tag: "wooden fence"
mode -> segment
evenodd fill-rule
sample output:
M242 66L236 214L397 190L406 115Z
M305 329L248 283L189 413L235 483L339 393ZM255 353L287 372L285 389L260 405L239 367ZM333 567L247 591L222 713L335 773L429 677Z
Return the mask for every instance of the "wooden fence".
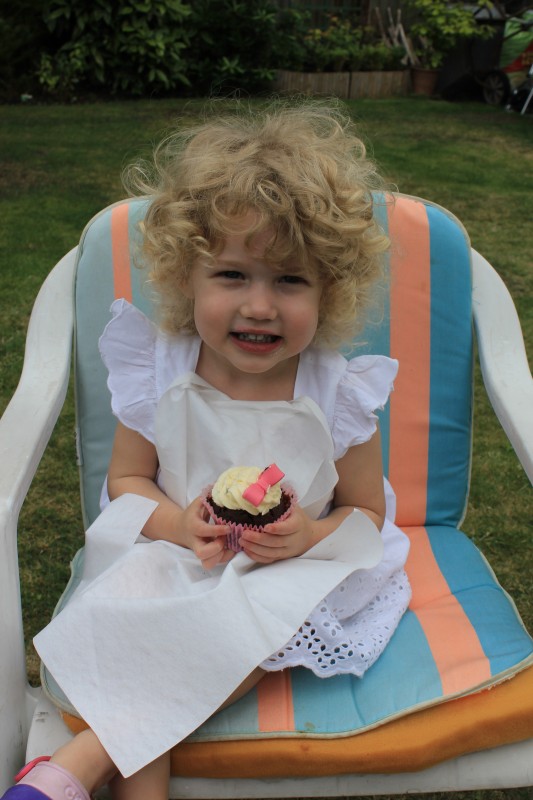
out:
M281 93L334 96L344 99L373 98L407 95L411 89L410 70L363 72L342 72L320 73L293 72L281 70L278 74L277 85L277 90Z

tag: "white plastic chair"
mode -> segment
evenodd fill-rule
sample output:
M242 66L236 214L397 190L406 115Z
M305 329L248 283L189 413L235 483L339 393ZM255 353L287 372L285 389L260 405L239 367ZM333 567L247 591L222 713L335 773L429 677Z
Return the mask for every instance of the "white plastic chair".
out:
M74 248L55 266L44 283L34 305L28 331L23 372L15 393L0 422L0 751L0 791L5 791L22 762L44 753L50 753L70 735L55 708L40 690L29 687L26 676L17 552L17 526L20 509L58 417L66 395L71 367L71 348L74 319L73 291L78 250ZM528 786L533 783L533 739L461 756L421 771L393 774L347 774L324 777L248 779L173 778L170 797L213 798L354 796ZM529 478L533 481L533 382L528 366L520 325L512 299L498 275L483 257L472 250L473 288L473 313L482 372L490 401Z

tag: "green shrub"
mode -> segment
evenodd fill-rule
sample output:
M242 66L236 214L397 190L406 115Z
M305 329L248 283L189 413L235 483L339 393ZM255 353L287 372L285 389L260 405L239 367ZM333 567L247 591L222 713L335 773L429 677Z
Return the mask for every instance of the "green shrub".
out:
M415 16L408 30L414 41L415 54L421 67L431 69L440 69L445 58L459 43L476 38L490 38L494 33L492 26L479 24L470 5L456 0L407 0L406 5L408 10ZM490 0L478 0L477 7L491 8L493 4Z
M310 12L294 8L287 8L279 11L277 18L277 33L272 52L272 61L276 68L299 71L303 70L308 60L308 53L306 40L309 30L311 16Z
M188 21L188 27L190 44L186 51L191 92L196 95L224 94L241 90L248 93L256 93L269 89L276 75L278 52L282 41L290 42L290 34L278 27L278 4L272 0L196 0L191 4L192 14Z
M43 20L43 10L46 0L18 0L18 2L9 3L5 2L0 5L0 66L0 102L14 102L24 94L33 94L38 88L35 72L37 68L40 52L46 45L49 38L49 33Z
M390 47L382 42L377 42L373 43L363 43L358 51L352 55L349 64L350 71L364 71L397 70L403 68L403 61L405 57L405 50L401 47Z
M42 54L38 72L39 81L45 93L57 99L72 99L78 89L102 92L112 95L140 96L152 93L161 94L187 83L186 66L182 53L188 41L185 24L190 12L189 6L179 0L128 0L118 3L113 0L50 0L45 10L44 19L53 37L54 49Z
M329 24L325 29L317 28L310 29L305 37L306 55L307 64L312 71L322 72L329 71L342 71L348 69L351 61L356 58L362 42L363 32L361 28L353 27L350 21L336 16L330 16Z
M5 11L0 9L0 37L4 44L0 57L0 100L17 100L24 94L37 94L56 101L69 101L89 95L131 97L186 94L199 96L228 94L241 91L251 95L270 90L278 69L320 71L398 68L402 53L383 44L372 29L361 28L340 15L325 15L325 28L310 28L310 14L299 8L280 9L276 0L109 0L20 0Z
M302 45L301 49L296 51L296 58L290 52L287 58L281 61L280 68L314 72L388 70L401 68L405 52L402 47L390 47L379 38L373 28L355 25L348 19L335 15L330 15L327 19L326 27L305 29L301 37ZM298 25L302 26L302 19Z

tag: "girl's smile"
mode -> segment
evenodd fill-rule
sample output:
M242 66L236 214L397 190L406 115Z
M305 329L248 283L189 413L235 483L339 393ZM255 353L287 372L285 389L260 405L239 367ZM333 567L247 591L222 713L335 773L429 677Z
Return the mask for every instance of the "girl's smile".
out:
M230 334L234 340L236 345L244 351L252 353L269 353L274 351L281 344L282 340L280 336L264 333L249 331L235 331Z
M248 230L255 221L255 212L251 211L236 221L235 232L228 235L221 252L213 264L197 263L185 291L194 301L194 319L202 344L197 372L209 382L225 391L246 376L268 378L271 393L276 394L276 378L285 388L290 375L294 383L299 355L312 341L317 329L321 288L318 278L311 270L303 270L294 258L280 265L265 260L265 252L272 236L272 228L261 231L247 243Z

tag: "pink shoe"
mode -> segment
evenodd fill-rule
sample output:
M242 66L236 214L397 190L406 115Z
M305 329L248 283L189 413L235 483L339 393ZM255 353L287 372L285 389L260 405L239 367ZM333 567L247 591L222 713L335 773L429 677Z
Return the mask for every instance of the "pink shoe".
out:
M0 800L90 800L90 796L80 782L66 770L57 764L50 762L50 756L44 756L33 760L20 771L15 778L16 785L7 790Z

